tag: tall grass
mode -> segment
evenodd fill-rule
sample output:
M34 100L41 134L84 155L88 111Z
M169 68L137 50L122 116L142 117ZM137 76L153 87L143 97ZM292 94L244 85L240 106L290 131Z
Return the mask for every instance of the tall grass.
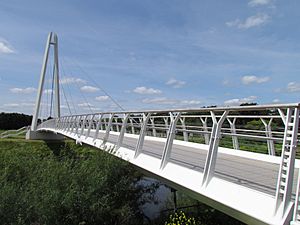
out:
M142 224L142 213L139 208L140 204L150 199L145 199L143 193L147 191L149 187L138 186L141 175L131 166L127 162L119 160L110 155L89 147L79 147L70 141L62 142L53 142L10 140L0 140L0 218L1 224L43 224L48 225L62 224L67 225L82 224Z

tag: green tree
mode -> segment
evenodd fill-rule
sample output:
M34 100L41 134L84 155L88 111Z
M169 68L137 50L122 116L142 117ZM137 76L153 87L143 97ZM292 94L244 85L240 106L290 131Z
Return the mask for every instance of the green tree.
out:
M18 113L6 113L2 112L1 114L0 112L0 130L6 130L17 129L25 126L29 126L30 125L32 120L32 116L27 115Z

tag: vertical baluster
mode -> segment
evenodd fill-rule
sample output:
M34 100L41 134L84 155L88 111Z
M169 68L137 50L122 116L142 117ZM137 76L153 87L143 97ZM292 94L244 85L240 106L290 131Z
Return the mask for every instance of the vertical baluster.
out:
M217 156L218 152L218 148L220 139L220 134L221 128L225 119L229 112L230 111L224 111L221 117L218 122L213 110L212 112L211 110L211 115L213 122L213 124L211 136L209 144L209 147L207 155L204 169L202 185L207 187L207 185L214 174Z

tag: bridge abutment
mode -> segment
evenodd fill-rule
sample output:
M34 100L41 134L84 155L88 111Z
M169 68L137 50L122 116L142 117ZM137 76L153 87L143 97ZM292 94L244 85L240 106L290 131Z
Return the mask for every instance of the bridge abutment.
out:
M63 140L64 138L64 136L59 134L51 133L53 132L36 131L28 130L28 132L26 134L26 139L29 140Z

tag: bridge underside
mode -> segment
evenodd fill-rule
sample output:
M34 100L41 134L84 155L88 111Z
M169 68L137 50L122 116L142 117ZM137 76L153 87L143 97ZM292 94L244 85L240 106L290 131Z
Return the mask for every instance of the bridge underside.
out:
M133 164L152 176L179 190L181 190L198 200L211 206L248 224L279 224L286 224L291 220L293 204L290 204L289 209L283 218L274 217L274 207L268 207L275 204L275 190L280 162L280 157L266 155L224 148L219 147L219 150L215 175L205 187L201 185L203 178L203 170L208 149L207 145L174 140L170 160L164 168L160 169L162 154L165 142L164 138L146 136L144 142L142 152L135 158L135 149L139 136L134 134L125 134L122 146L116 150L115 147L120 133L111 131L107 142L103 143L103 139L105 135L105 131L99 131L98 138L94 140L94 130L90 131L89 136L86 136L87 130L84 131L80 138L78 134L60 130L56 130L49 128L45 129L41 128L39 133L47 133L46 136L52 133L59 134L74 139L78 143L84 143L106 151L116 156ZM295 169L295 178L297 177L298 169ZM298 160L295 165L299 168Z
M63 140L64 138L64 136L59 134L54 133L50 131L51 132L44 132L34 131L28 130L26 134L26 139L33 140Z

